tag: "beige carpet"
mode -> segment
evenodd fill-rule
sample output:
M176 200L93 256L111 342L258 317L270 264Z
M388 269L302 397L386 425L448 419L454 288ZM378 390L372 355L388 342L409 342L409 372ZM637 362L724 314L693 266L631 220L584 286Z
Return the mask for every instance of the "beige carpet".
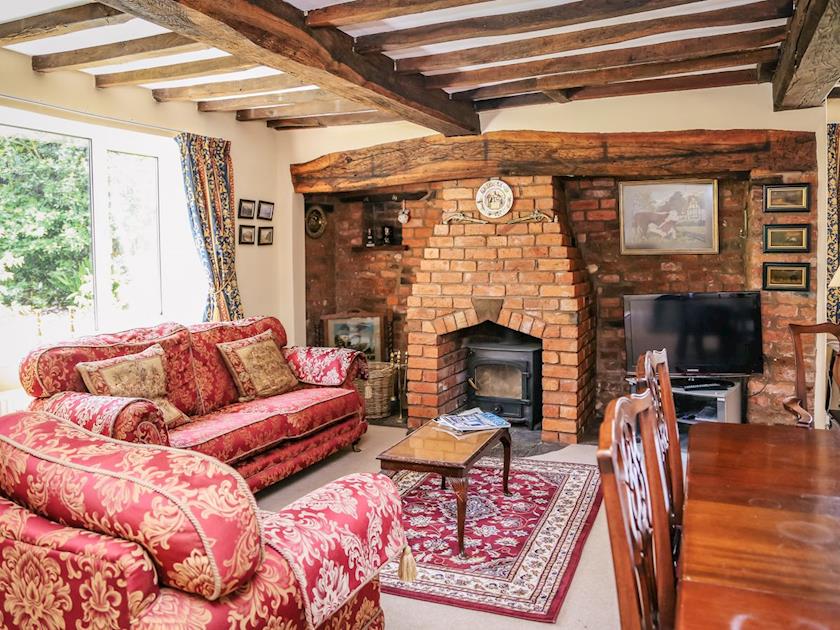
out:
M555 627L567 630L610 630L620 628L605 515L601 508L586 544L579 565L555 626L399 597L383 594L382 602L388 630L460 630L478 628L482 630L513 630ZM361 443L362 453L343 451L299 474L264 491L257 496L259 507L270 510L277 510L310 491L346 474L380 470L375 456L404 436L404 430L396 428L371 426ZM533 458L549 461L594 463L595 446L574 446Z

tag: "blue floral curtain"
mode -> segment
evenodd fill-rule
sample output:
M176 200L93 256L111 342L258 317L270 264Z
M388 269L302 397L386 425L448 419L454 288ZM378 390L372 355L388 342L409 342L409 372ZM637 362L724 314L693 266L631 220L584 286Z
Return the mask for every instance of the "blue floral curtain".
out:
M840 158L840 124L834 123L828 125L828 173L827 182L828 186L827 241L827 272L828 282L830 282L838 268L840 252ZM836 323L840 322L840 289L828 288L827 293L827 320Z
M222 321L242 318L243 314L235 267L235 234L233 172L229 141L184 133L175 138L180 148L183 175L193 236L202 263L208 275L210 287L204 314L205 321Z

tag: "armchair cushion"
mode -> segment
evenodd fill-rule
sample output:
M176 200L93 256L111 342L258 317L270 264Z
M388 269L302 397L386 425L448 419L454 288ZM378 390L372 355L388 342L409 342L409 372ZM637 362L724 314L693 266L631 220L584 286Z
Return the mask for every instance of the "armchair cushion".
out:
M227 406L210 414L193 419L190 423L170 432L170 444L175 447L189 449L210 455L230 464L235 463L289 439L300 437L335 422L361 412L362 403L355 390L332 388L314 388L298 390L277 396Z
M344 348L322 347L291 347L284 349L285 357L299 381L307 384L327 387L352 386L352 378L367 378L367 360L361 352Z
M36 513L69 526L118 537L141 544L152 558L164 583L211 600L231 592L251 578L263 560L263 539L254 498L243 479L221 462L201 454L158 446L132 444L96 435L56 417L41 413L23 412L0 417L0 489L3 495Z
M149 607L158 594L157 578L154 566L142 547L135 543L56 524L0 497L0 602L0 628L126 628Z
M400 497L392 481L382 474L362 473L342 478L309 494L277 513L263 512L266 543L285 558L293 570L301 588L309 627L317 627L338 610L344 602L372 580L382 565L399 554L406 544L401 518Z
M288 365L275 340L273 331L268 330L255 336L239 340L216 344L240 394L240 402L281 394L294 389L298 384L297 380Z

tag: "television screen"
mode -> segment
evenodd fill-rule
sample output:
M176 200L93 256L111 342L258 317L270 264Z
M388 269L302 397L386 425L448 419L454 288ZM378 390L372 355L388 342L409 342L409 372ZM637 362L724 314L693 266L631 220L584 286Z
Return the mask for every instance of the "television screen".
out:
M717 292L713 293L696 293L624 296L624 315L628 373L634 373L638 356L645 351L666 348L670 370L674 374L749 374L763 372L763 361L760 304L760 294L756 292Z

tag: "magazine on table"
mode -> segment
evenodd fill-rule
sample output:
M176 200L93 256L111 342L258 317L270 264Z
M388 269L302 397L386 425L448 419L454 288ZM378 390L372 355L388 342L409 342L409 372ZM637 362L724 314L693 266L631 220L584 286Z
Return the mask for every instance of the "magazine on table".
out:
M464 433L476 431L493 430L511 427L510 423L498 416L489 412L484 412L477 408L471 409L456 415L443 415L438 417L436 421L439 425L446 428L457 432Z

